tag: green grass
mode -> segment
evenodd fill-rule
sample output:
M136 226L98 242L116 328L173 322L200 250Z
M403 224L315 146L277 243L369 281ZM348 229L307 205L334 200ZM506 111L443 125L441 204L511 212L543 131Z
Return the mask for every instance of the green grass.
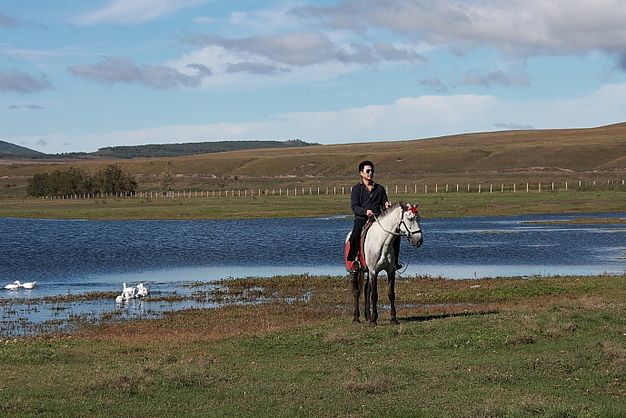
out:
M73 335L0 341L0 415L105 416L433 416L623 416L626 391L626 276L615 276L457 281L415 278L398 282L399 326L387 325L385 311L378 327L350 323L348 284L339 278L292 276L280 278L225 281L235 294L253 286L268 295L288 296L311 290L314 296L306 302L227 307L211 310L193 310L170 314L161 319L92 327Z
M199 198L150 199L142 198L72 200L10 199L0 200L0 217L78 219L226 219L330 216L350 214L348 195L286 196ZM626 191L570 191L566 192L468 193L390 194L390 201L420 202L422 216L427 218L493 215L507 215L541 213L592 212L623 212L626 199Z

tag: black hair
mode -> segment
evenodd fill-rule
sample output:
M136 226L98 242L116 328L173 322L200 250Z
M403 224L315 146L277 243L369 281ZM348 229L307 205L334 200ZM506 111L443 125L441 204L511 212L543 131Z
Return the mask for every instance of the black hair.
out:
M365 160L360 163L358 167L359 171L359 172L363 171L364 167L369 165L370 166L374 169L374 165L371 161L367 160Z

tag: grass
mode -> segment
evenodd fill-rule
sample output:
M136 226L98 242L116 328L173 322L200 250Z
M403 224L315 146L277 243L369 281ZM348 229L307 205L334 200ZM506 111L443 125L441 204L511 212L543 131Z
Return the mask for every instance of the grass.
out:
M273 179L286 176L309 177L355 177L357 164L364 159L374 160L380 172L396 176L409 175L417 177L439 174L463 176L467 173L489 173L495 171L507 173L522 173L532 179L545 172L571 176L606 175L622 172L626 166L626 144L623 140L626 124L613 125L589 129L574 129L511 131L454 135L445 137L416 140L392 141L285 148L247 150L170 158L141 158L115 161L127 171L139 175L144 179L169 171L175 175L184 175L204 178L207 184L219 184L235 177ZM37 172L68 168L67 164L94 171L112 162L108 160L78 161L31 161L0 161L0 177L8 176L14 179Z
M0 217L72 219L100 219L104 220L131 219L222 219L304 217L346 215L350 213L348 195L301 195L285 197L274 196L248 197L150 199L140 198L72 200L14 199L0 199ZM470 193L389 194L391 201L420 202L422 216L426 218L547 213L623 212L626 199L626 191L605 191L536 192Z
M211 310L192 310L167 314L162 319L92 326L74 334L0 341L0 415L111 416L453 416L622 416L626 391L626 276L568 277L525 279L452 280L413 278L398 282L399 326L385 324L386 310L378 327L350 324L349 287L346 281L335 277L290 276L273 278L223 281L233 294L242 294L250 289L285 300L261 305L233 305ZM299 302L290 298L310 291L312 297Z

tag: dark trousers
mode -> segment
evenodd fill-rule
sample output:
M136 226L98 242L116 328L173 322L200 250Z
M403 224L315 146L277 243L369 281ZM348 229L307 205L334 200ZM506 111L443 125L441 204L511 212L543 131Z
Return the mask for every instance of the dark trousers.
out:
M362 230L364 226L367 222L367 218L363 217L355 216L354 221L353 229L350 236L350 250L347 259L349 261L354 261L358 252L359 248L359 242ZM396 263L399 263L400 237L395 237L392 243L395 256L396 260Z

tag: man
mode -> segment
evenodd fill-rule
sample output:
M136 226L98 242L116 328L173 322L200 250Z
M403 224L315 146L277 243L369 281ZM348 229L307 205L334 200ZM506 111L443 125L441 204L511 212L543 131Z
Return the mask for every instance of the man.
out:
M352 187L351 198L351 208L354 214L354 224L350 239L350 249L347 260L353 262L353 270L357 269L357 263L354 263L358 250L362 228L366 224L369 217L380 215L383 209L389 208L391 205L388 200L385 188L373 181L374 173L374 164L370 161L366 160L361 162L358 167L361 182ZM399 262L399 254L400 240L396 238L393 243L393 247L396 258L396 268L399 269L403 267Z

